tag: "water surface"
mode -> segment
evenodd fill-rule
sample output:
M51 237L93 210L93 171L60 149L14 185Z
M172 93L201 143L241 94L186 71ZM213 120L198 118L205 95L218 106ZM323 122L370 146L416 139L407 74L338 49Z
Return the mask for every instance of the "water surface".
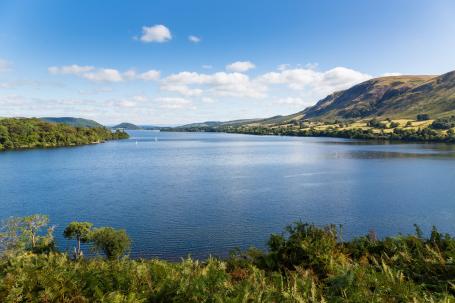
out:
M61 237L62 230L71 220L92 221L97 226L112 226L126 229L133 241L132 257L156 256L172 260L191 255L200 259L209 255L225 256L230 249L237 247L244 249L252 245L263 248L270 233L279 232L289 223L299 220L322 224L343 224L343 238L366 234L369 229L375 229L379 236L412 232L414 223L420 224L426 232L435 224L443 231L455 234L455 146L443 144L385 144L341 139L258 136L214 133L163 133L148 131L132 131L129 140L80 147L0 152L0 218L38 213L48 214L53 224L57 224L56 233L59 247L64 250L74 245Z

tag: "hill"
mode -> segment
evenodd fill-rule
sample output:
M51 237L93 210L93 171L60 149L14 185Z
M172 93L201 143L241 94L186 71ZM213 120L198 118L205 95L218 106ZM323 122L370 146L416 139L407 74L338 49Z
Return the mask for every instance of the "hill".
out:
M128 138L128 134L120 131L114 132L104 127L91 127L84 128L67 125L63 123L54 123L46 122L41 119L33 118L6 118L0 120L0 151L4 150L37 148L71 146L98 143L110 140L123 139Z
M47 122L56 123L62 123L70 126L77 127L87 127L91 128L102 127L104 126L93 120L85 119L81 118L67 117L44 117L40 118L40 119Z
M455 114L455 70L440 76L397 76L376 78L361 83L343 91L336 92L319 101L317 104L286 118L296 118L318 120L351 119L376 118L380 119L391 118L413 118L422 113L428 114L433 118L448 117Z
M121 123L112 127L114 129L118 129L135 130L139 130L143 129L143 128L134 124L126 122L122 122L124 123Z
M400 76L382 77L369 80L342 91L336 92L319 101L314 105L294 114L285 116L276 116L264 119L241 120L222 122L211 122L192 124L173 129L177 131L209 131L271 135L318 136L324 136L367 139L448 142L455 142L455 71L438 76Z
M233 121L196 123L183 126L184 127L199 126L211 127L230 126L261 126L280 125L302 120L323 121L346 120L356 120L376 118L380 120L389 118L394 119L415 119L418 114L427 114L433 119L450 117L455 115L455 70L440 76L418 75L380 77L363 82L346 90L336 92L319 101L314 105L294 114L263 119L239 120Z

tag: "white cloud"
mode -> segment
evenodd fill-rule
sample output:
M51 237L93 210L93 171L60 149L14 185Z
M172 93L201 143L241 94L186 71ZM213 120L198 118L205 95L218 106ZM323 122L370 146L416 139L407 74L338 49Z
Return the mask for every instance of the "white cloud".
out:
M310 69L317 69L319 65L319 63L315 62L311 63L309 63L305 64L305 68Z
M157 98L157 101L161 103L160 107L166 109L180 109L191 108L195 109L191 101L187 99L175 97L159 97L161 98Z
M3 72L10 71L12 67L12 63L6 60L0 58L0 72Z
M193 35L189 35L191 36L188 36L188 40L193 43L199 43L201 40L201 38Z
M48 72L55 75L64 74L69 74L78 76L84 78L88 80L99 82L120 82L126 80L142 80L147 81L158 80L160 77L160 71L154 70L150 70L142 73L138 73L133 69L128 70L122 73L116 69L110 68L96 68L93 66L80 66L75 64L73 65L63 66L59 67L57 66L53 66L48 68Z
M53 66L48 68L48 72L52 74L70 74L77 75L91 71L95 69L93 66L82 66L74 64L72 65L57 67L59 66Z
M160 77L160 71L154 70L150 70L141 74L139 74L138 78L145 81L158 80Z
M131 80L139 79L142 80L147 81L158 80L160 77L160 71L154 70L150 70L146 72L138 74L134 69L130 69L123 73L123 75L126 79Z
M342 67L337 67L324 72L320 72L312 69L299 68L293 69L287 69L280 72L270 72L259 76L257 80L262 83L269 85L283 84L294 90L315 90L324 93L329 93L348 88L358 83L372 78L371 76L354 70Z
M390 73L385 73L381 75L379 76L381 77L385 77L396 76L400 76L403 74L396 72L388 72Z
M186 72L188 71L170 75L162 80L162 87L164 89L175 86L184 86L188 89L195 88L203 89L205 93L212 95L221 96L259 98L264 97L264 92L266 88L262 84L251 81L247 75L240 73L233 73L219 72L211 74L202 74L194 72Z
M135 107L148 100L148 99L146 96L142 95L137 95L130 98L128 98L122 99L115 103L119 106L123 108L131 108Z
M77 92L81 95L96 95L100 94L109 93L113 92L113 89L108 87L98 87L100 88L86 89L82 89Z
M287 69L290 68L290 64L281 64L277 66L277 70L282 71Z
M252 62L248 61L237 61L226 66L226 70L230 71L231 72L237 72L242 73L254 68L255 68L255 66Z
M203 90L198 88L191 88L186 85L183 85L165 84L160 87L161 90L171 92L175 92L188 97L201 95L203 92Z
M94 72L91 72L82 74L82 77L92 81L107 82L119 82L123 81L123 78L121 74L118 70L114 69L106 68L108 69L99 69Z
M215 100L213 98L207 97L203 97L201 100L202 102L207 103L215 103Z
M134 69L130 69L123 73L123 75L126 79L131 80L135 79L137 77L137 73Z
M142 34L140 38L141 41L146 43L155 42L161 43L166 42L172 39L172 36L170 31L166 26L162 25L155 25L150 27L144 26L142 28Z
M211 69L214 67L211 65L206 64L201 66L203 67L201 68L207 69Z
M288 98L283 98L279 99L276 103L280 105L288 106L293 107L298 107L300 108L312 105L313 103L314 105L314 100L308 101L300 97L286 97Z
M131 100L125 99L126 100L121 100L118 104L120 107L127 108L135 107L137 104L137 103Z

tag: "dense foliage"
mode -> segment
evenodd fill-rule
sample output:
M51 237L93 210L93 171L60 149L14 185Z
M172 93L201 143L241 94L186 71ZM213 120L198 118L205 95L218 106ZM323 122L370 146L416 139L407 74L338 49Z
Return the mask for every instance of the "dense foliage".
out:
M221 132L260 135L280 135L293 136L316 137L333 137L357 139L388 140L393 141L426 142L440 142L455 143L455 132L451 127L455 127L455 122L444 122L448 119L436 120L429 127L415 128L406 128L413 125L409 123L404 127L400 127L398 123L392 121L387 123L373 119L367 122L368 128L342 128L350 123L336 122L323 129L312 126L311 123L303 122L297 126L290 124L270 127L259 125L235 126L198 127L166 129L162 131L178 131L201 132ZM454 123L450 126L447 126L447 123ZM443 126L439 126L442 122Z
M435 129L450 129L454 127L455 127L455 116L450 116L452 117L438 119L434 121L431 125L432 128Z
M70 146L87 144L103 142L107 140L120 139L128 138L128 134L124 132L112 132L104 127L86 128L73 127L62 123L53 123L45 122L39 119L31 118L6 118L0 120L0 150L9 149L18 149L42 147L49 147Z
M0 259L0 302L455 302L455 239L434 229L428 239L417 226L415 235L391 237L379 240L371 230L368 235L348 241L342 241L339 230L334 226L318 227L310 224L296 223L288 227L284 234L270 236L267 253L253 248L246 252L236 251L226 260L210 258L202 262L188 258L176 263L159 260L133 260L126 258L74 258L53 249L51 232L41 236L40 244L49 244L50 250L34 250L31 246L31 228L35 234L47 226L47 217L38 215L25 218L14 218L7 221L0 236L0 242L3 246L3 255ZM91 225L71 223L70 230L82 233L90 238ZM113 237L109 236L109 243L113 243Z

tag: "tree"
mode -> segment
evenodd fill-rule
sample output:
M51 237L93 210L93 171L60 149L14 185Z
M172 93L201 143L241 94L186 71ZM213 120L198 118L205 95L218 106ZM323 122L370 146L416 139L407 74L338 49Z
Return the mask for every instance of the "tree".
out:
M76 259L82 257L81 244L82 243L87 243L90 239L91 229L93 225L92 223L88 222L71 222L65 229L63 233L64 237L68 239L75 239L77 243L77 245L75 255Z
M101 252L105 254L108 259L116 259L120 257L125 254L127 250L129 250L131 243L129 238L125 230L116 230L112 228L108 227L101 227L103 228L98 228L93 231L91 239L93 241L93 245L92 249L96 252Z
M430 118L429 114L418 114L416 118L417 118L417 121L423 121L430 120Z
M390 128L395 128L400 126L401 125L397 122L391 122L390 124Z
M49 221L48 216L37 214L31 216L15 218L13 217L3 222L0 232L0 245L4 250L18 251L24 249L39 253L42 252L48 252L54 249L54 238L53 236L54 226L48 226ZM43 229L47 227L47 234L43 235Z
M33 250L38 247L37 246L39 239L40 241L39 233L42 228L47 226L49 222L48 216L39 214L34 214L36 215L33 215L22 218L22 223L23 235L29 238L31 245L32 250Z

